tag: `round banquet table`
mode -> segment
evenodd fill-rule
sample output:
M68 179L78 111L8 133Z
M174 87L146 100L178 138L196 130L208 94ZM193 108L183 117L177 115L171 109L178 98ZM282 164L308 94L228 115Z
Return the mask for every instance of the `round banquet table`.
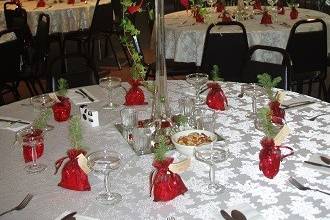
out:
M54 219L67 210L76 211L81 215L102 219L166 219L171 216L177 219L221 219L219 211L243 203L248 204L264 219L329 219L330 196L312 191L300 191L288 183L288 177L293 176L303 183L330 192L330 175L307 166L302 162L315 154L330 155L330 104L316 99L288 91L286 99L307 98L313 100L314 104L286 111L286 120L291 132L283 144L294 148L294 155L283 160L278 175L273 179L265 178L258 167L258 158L262 133L254 128L253 122L245 117L251 109L251 101L249 97L237 98L241 85L233 82L226 82L221 84L228 98L229 108L225 111L217 112L216 132L224 137L231 156L226 161L217 165L216 180L227 187L223 194L215 196L206 195L203 186L208 180L208 166L192 158L191 166L181 176L188 189L187 193L168 202L154 202L149 196L149 175L152 170L152 155L137 156L116 129L113 123L120 122L120 110L100 110L105 100L105 92L97 85L84 88L100 101L87 105L92 109L99 109L100 127L93 128L83 124L84 144L89 153L104 148L109 148L120 152L123 156L121 168L110 173L111 190L122 194L123 199L119 204L112 206L99 205L95 200L96 194L103 190L103 180L90 172L89 177L91 191L80 192L68 190L57 186L60 180L60 174L54 175L54 162L65 155L66 150L70 147L68 136L68 122L57 123L52 118L49 123L55 126L54 130L47 132L45 136L45 153L38 161L48 165L47 170L39 174L29 175L25 172L21 149L13 146L15 132L5 129L0 130L1 149L0 160L0 205L0 212L10 209L19 203L29 192L35 196L25 209L7 214L1 219ZM0 107L0 117L7 116L31 121L38 113L30 106L21 106L29 100L23 100L18 102ZM169 98L173 110L178 108L178 99L194 92L185 81L169 81L168 90ZM140 111L151 111L151 95L146 92L149 105L135 107ZM329 113L313 122L305 119L320 113ZM119 90L115 101L122 104L123 96ZM73 105L73 112L78 113L78 107ZM122 83L127 88L128 84Z
M205 23L196 23L190 12L182 11L172 13L165 15L165 23L166 59L173 59L177 62L193 62L200 67L201 63L203 50L207 27L208 27L210 23L215 23L221 21L221 18L218 18L219 13L215 13L212 9L209 18L205 19ZM262 15L255 15L254 18L242 22L246 28L249 46L258 45L263 45L274 46L282 48L286 47L290 31L294 23L301 19L319 18L324 20L327 25L328 33L330 33L330 15L321 12L308 9L298 8L299 14L298 19L292 20L289 18L290 9L285 7L285 15L278 15L278 23L275 23L275 20L273 16L273 24L269 25L260 24ZM274 56L274 53L264 52L258 52L255 59L268 62L280 63L282 60L279 54ZM222 27L219 32L234 32L240 29L236 28ZM306 31L313 30L314 28L306 25L301 31ZM233 13L236 8L235 6L228 7L226 8ZM330 38L328 34L328 50L330 53Z
M96 2L95 0L89 0L85 2L80 2L80 0L76 0L75 4L67 4L65 0L61 3L50 3L54 1L47 1L46 7L42 7L36 8L37 1L22 1L22 6L27 12L27 21L33 35L35 34L37 27L39 13L47 13L50 17L50 33L65 33L71 31L75 31L81 29L89 28L93 15ZM3 7L1 7L0 12L0 30L6 29L6 24L4 12ZM100 4L108 2L107 0L101 0Z

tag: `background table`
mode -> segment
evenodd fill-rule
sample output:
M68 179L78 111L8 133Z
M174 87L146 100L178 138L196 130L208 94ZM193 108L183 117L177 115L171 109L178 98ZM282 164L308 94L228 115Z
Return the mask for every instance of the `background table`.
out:
M178 62L195 62L197 65L201 65L202 55L207 28L211 22L218 22L222 20L218 17L219 13L212 12L210 18L206 19L206 23L196 23L190 12L185 11L181 11L165 15L165 23L166 59L173 59ZM278 15L278 23L275 24L275 20L273 16L273 25L266 25L260 24L261 19L261 15L256 15L254 19L247 20L242 22L246 28L249 46L257 45L258 44L285 48L287 43L292 25L300 19L317 18L321 18L326 22L328 31L330 34L330 16L322 12L306 9L298 8L299 14L298 19L292 20L289 17L290 9L286 8L285 15ZM278 63L281 62L281 55L273 56L273 53L263 52L261 53L257 53L257 58L258 60ZM238 29L224 27L219 31L224 32L234 32ZM307 25L302 31L308 31L314 29ZM328 33L328 51L330 52L330 37ZM236 7L227 7L227 10L234 11Z
M60 174L54 175L54 162L63 156L70 145L68 139L68 122L58 123L52 119L49 124L55 125L55 129L47 133L45 137L45 152L39 161L48 165L48 169L41 174L29 175L25 173L21 149L13 147L14 133L8 130L0 130L1 149L0 160L0 212L13 207L19 203L28 192L36 195L25 209L6 215L1 219L54 219L66 210L76 211L80 214L103 219L165 219L171 215L178 219L221 219L219 211L243 202L255 208L265 219L330 219L329 211L330 201L329 196L317 192L305 191L300 191L288 183L289 176L294 176L300 181L324 190L329 190L330 182L330 176L306 167L302 162L315 153L330 155L330 115L326 115L312 122L305 118L324 112L330 113L330 104L314 99L316 103L302 108L287 110L286 115L286 120L292 132L283 144L294 148L295 154L287 158L282 162L280 171L274 179L268 179L259 171L258 158L262 133L254 128L253 122L246 118L246 114L251 110L251 101L250 97L237 98L240 91L240 84L228 82L222 86L228 98L229 104L229 109L223 112L217 112L217 132L225 138L227 146L231 154L228 160L218 165L216 172L216 180L227 187L226 193L216 196L205 195L202 186L208 182L208 166L194 159L189 169L181 175L189 190L186 194L166 203L155 203L149 196L149 175L152 168L152 155L136 156L124 139L114 127L114 122L120 122L119 110L111 111L99 111L101 126L94 128L83 126L84 132L84 144L88 149L89 153L107 147L121 153L124 157L121 169L110 174L111 189L122 194L124 200L116 206L106 206L98 204L95 200L95 195L103 189L103 181L91 173L88 178L93 189L89 192L77 192L61 188L57 186L60 180ZM0 107L0 115L32 120L37 114L31 107L19 105L28 101L25 100ZM183 81L170 81L168 88L172 108L177 110L179 98L194 91ZM106 97L105 93L99 86L85 87L89 92L102 101L88 105L92 108L98 109L103 105ZM146 93L149 105L136 107L140 111L144 110L151 112L151 103L150 94ZM123 103L123 95L119 88L115 95L117 103ZM297 98L306 97L288 91L288 98ZM77 113L77 107L73 105L73 111Z
M55 33L65 33L71 31L75 31L81 29L89 28L93 15L95 7L96 1L94 0L87 0L85 4L85 2L80 2L80 0L76 0L76 4L67 4L66 1L59 3L51 3L54 1L47 1L46 7L42 7L36 8L37 1L22 1L22 6L27 12L27 21L33 35L35 34L37 27L39 13L47 13L50 17L50 34ZM1 7L0 12L0 30L6 29L6 24L4 12L3 7ZM101 0L100 4L108 2L108 0Z

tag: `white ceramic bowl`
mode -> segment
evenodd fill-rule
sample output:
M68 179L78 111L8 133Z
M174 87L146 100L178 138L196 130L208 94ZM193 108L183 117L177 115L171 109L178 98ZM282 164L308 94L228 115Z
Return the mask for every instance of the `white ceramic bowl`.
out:
M187 130L176 133L170 137L172 142L175 146L178 151L183 154L189 156L193 156L194 149L195 147L204 146L204 145L203 145L195 146L184 145L177 143L177 141L180 137L188 135L192 133L203 133L211 138L211 139L214 143L217 139L217 138L216 134L205 130L198 130L195 129L191 130ZM206 145L210 144L211 143L207 143Z

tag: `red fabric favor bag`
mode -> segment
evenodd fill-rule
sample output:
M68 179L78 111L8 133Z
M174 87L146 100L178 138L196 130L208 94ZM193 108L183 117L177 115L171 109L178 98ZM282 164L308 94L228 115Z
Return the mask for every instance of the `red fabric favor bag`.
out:
M131 86L132 86L127 92L125 96L125 105L131 106L129 105L141 105L148 104L145 102L145 98L143 90L139 87L141 84L139 80L132 80L134 81L130 82Z
M179 195L184 194L188 190L179 175L169 170L169 165L173 162L174 158L166 158L165 160L161 161L154 161L153 166L157 169L151 173L150 178L150 197L153 192L155 202L160 201L168 201L173 199Z
M85 155L86 153L85 151L81 150L73 149L71 149L67 151L67 156L60 159L56 161L55 166L56 168L55 175L63 162L66 158L69 158L70 160L66 162L62 170L60 183L58 185L61 187L66 188L71 190L82 191L90 191L91 189L88 179L88 177L86 173L79 167L78 162L76 157L81 153Z
M210 90L208 94L206 99L206 103L208 106L209 107L216 110L225 110L228 105L228 102L226 97L223 91L218 83L208 83L207 85Z

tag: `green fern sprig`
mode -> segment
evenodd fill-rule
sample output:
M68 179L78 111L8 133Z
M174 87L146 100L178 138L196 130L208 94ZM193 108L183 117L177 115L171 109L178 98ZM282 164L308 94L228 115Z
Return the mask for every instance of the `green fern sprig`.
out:
M69 84L68 84L67 80L63 79L65 78L60 78L58 81L58 88L57 95L60 96L66 96L68 88L69 88Z
M213 65L212 71L211 72L212 80L215 81L223 81L225 80L221 77L221 73L220 73L218 65Z
M156 161L163 161L165 158L166 153L169 149L166 144L166 140L165 137L161 136L159 140L159 144L158 145L155 149L154 152L154 156Z
M267 137L274 138L276 135L278 131L276 127L275 127L271 121L271 112L269 108L267 107L262 107L257 113L257 117L259 118L261 125L263 131Z
M32 125L34 128L44 130L42 129L46 128L48 122L50 118L51 112L50 108L45 110L40 112L40 113L37 118L33 121Z
M81 121L79 116L75 115L76 116L72 116L69 122L69 134L71 145L73 148L80 149L82 146L82 141L83 137L82 134Z
M277 77L273 79L272 78L269 74L265 73L263 74L261 74L257 75L258 81L258 82L266 91L267 95L270 100L274 100L275 98L274 94L272 89L277 86L280 81L281 83L281 77Z

